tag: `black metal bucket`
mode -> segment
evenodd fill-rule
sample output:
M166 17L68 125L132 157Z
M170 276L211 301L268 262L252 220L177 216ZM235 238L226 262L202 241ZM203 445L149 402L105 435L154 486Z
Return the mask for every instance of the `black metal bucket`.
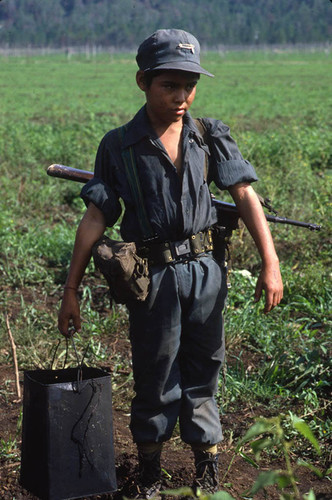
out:
M59 370L43 370L25 371L24 378L23 419L21 465L21 483L23 487L43 500L61 500L112 492L117 489L115 470L113 439L112 410L111 377L109 373L97 368L84 367Z

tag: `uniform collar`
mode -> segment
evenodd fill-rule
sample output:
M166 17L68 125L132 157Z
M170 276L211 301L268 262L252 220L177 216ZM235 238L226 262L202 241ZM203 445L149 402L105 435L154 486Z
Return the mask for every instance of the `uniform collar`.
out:
M150 123L146 110L145 104L137 113L131 121L127 124L127 128L124 137L122 147L126 148L138 142L146 137L153 139L158 139ZM188 110L183 117L184 136L187 135L195 136L199 144L204 148L205 142L194 120Z
M187 129L188 134L191 135L195 135L198 140L199 143L204 144L204 140L194 120L189 112L187 112L184 116L183 120L184 128L185 129Z
M195 121L191 116L189 112L187 112L184 117L184 125L183 136L185 137L186 132L189 136L190 136L195 138L200 147L208 154L210 154L210 151L207 143L206 142L197 126Z
M124 136L122 147L126 148L138 142L146 137L156 138L156 134L151 126L146 110L145 104L137 113L131 121L127 125L127 129Z

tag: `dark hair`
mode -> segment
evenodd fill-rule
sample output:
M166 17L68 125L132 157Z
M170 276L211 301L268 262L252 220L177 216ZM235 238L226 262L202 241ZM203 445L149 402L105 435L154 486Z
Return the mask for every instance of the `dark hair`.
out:
M177 70L159 69L161 70L156 70L148 71L144 72L144 80L147 87L148 88L150 88L153 79L158 76L166 72L170 72L172 71L177 72L182 70ZM200 79L200 75L199 73L195 73L184 71L188 74L188 78L192 77L197 79L198 80Z

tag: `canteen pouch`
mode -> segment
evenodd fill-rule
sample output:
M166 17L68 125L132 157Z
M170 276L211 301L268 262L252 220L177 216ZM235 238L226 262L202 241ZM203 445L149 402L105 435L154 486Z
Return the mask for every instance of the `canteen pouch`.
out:
M71 368L59 370L34 370L24 372L24 387L21 468L21 483L23 487L43 500L62 500L113 492L117 489L113 443L111 375L102 369L83 366L79 368Z
M133 301L143 301L147 298L150 280L147 261L136 254L136 246L134 242L127 242L112 240L105 235L94 244L92 249L92 253L95 265L101 272L109 285L110 293L115 302L124 304Z

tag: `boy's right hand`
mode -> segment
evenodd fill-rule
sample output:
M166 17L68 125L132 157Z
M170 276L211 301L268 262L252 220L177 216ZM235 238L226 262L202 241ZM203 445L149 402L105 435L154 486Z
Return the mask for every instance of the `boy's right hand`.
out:
M76 290L70 289L65 289L58 317L58 328L61 334L65 336L65 337L69 337L73 334L73 330L77 332L81 332L81 327L80 308L76 293Z

